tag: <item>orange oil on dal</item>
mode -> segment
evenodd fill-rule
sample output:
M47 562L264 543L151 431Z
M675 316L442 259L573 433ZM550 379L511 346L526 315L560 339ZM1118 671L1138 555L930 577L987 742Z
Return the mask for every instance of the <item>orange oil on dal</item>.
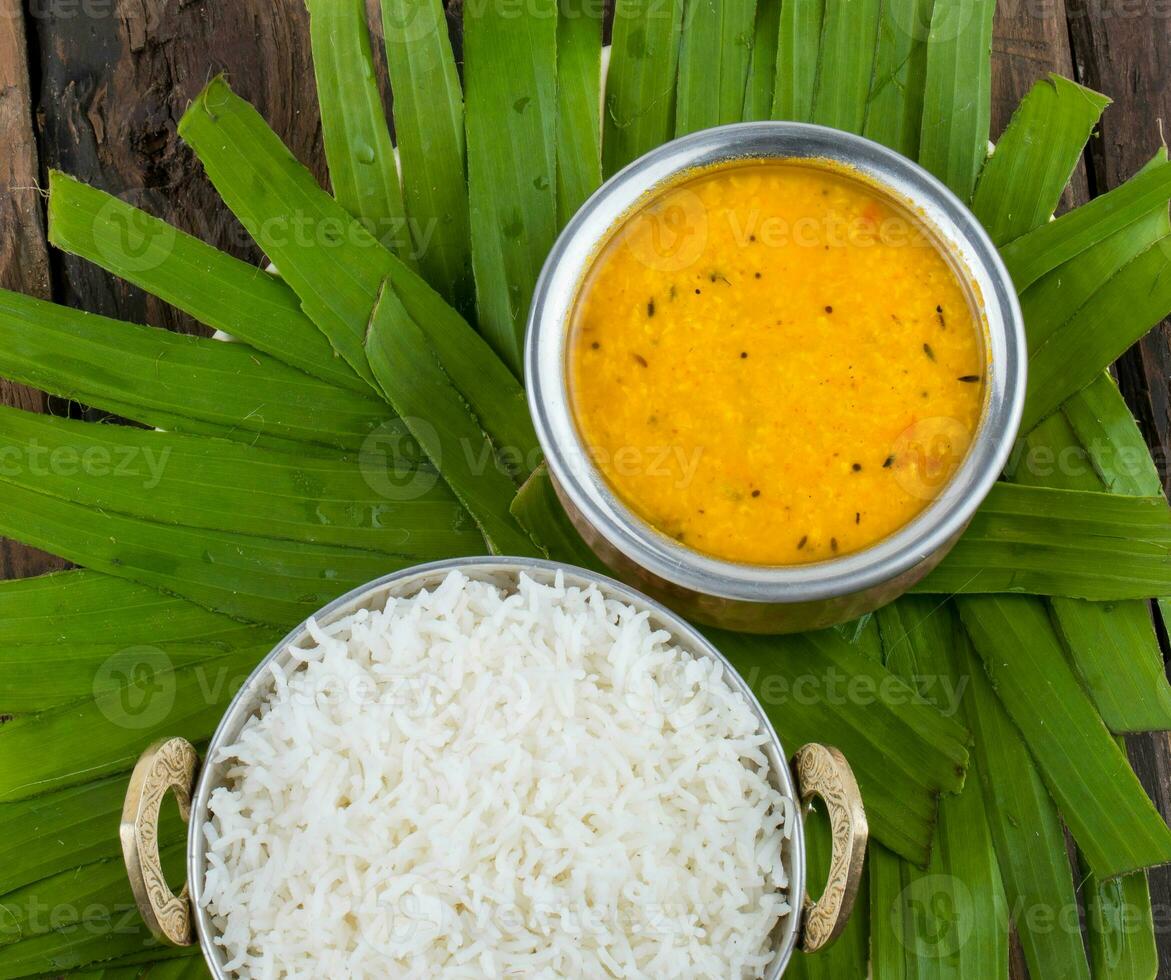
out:
M897 531L926 507L956 470L980 419L987 370L982 319L966 289L921 221L877 188L826 162L744 162L706 170L657 194L630 216L599 252L579 292L573 314L567 367L573 411L586 448L616 493L645 521L691 548L726 560L771 565L811 563L866 548Z

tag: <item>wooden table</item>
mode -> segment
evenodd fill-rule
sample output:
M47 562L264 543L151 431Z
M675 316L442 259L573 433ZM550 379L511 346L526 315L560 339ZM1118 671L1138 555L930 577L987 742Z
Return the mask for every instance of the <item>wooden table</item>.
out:
M241 227L223 208L191 153L179 142L175 127L188 102L214 73L227 71L236 90L253 102L304 163L324 182L325 170L303 0L0 0L0 285L113 316L191 333L202 329L191 320L82 261L47 251L40 187L48 168L59 168L124 198L239 256L255 261L261 257ZM1171 118L1171 0L1001 0L994 45L993 132L998 134L1033 81L1054 70L1115 98L1069 191L1067 203L1082 202L1117 185L1144 164L1161 142L1161 118ZM1118 362L1118 377L1165 477L1171 446L1171 327L1166 323ZM1166 816L1171 818L1171 736L1161 734L1130 739L1130 752L1139 774ZM1171 977L1171 869L1150 875L1163 964L1159 975ZM0 578L33 575L62 565L52 557L0 539ZM77 414L82 410L0 380L0 400L32 410ZM1017 955L1013 975L1026 975ZM452 6L448 17L458 26L458 9Z

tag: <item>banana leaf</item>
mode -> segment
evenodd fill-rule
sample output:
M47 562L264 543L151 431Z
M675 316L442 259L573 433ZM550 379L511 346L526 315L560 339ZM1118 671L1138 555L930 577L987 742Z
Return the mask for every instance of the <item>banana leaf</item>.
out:
M364 0L307 0L316 86L321 109L322 132L332 188L338 203L369 230L383 245L401 255L410 255L412 250L407 228L397 166L375 73Z
M1074 599L1054 598L1049 602L1054 621L1077 672L1107 726L1115 733L1171 729L1171 686L1168 682L1148 603L1142 600L1116 603L1092 603ZM1064 415L1059 413L1051 416L1024 439L1027 452L1013 479L1028 485L1044 485L1069 489L1104 490L1104 485L1087 461L1086 453Z
M800 122L812 122L813 100L818 74L818 62L827 0L782 0L772 118Z
M934 4L927 48L924 100L918 162L942 181L965 202L969 200L987 154L990 131L990 117L992 23L996 5L995 0L955 0Z
M87 783L17 803L0 803L0 895L5 895L47 878L98 861L122 856L118 830L127 784L125 777L120 775ZM186 824L180 819L177 807L165 806L161 809L160 842L164 846L186 838Z
M124 862L114 858L62 872L9 893L0 898L0 948L16 942L51 933L71 933L79 929L91 932L101 930L125 929L128 925L137 927L139 916ZM181 841L160 849L163 868L169 879L182 881L185 877L185 842Z
M127 916L121 928L109 928L90 931L79 925L65 933L48 933L0 948L0 980L9 980L34 974L49 974L58 977L62 972L97 963L117 960L126 964L128 958L138 957L140 962L150 962L166 955L192 956L190 948L175 952L151 937L145 926Z
M874 879L883 879L873 892L883 903L872 906L872 935L876 962L882 963L882 975L922 978L1007 976L1009 962L1007 909L1002 879L985 811L985 801L980 780L970 775L961 794L941 800L935 843L927 869L916 868L887 854L871 869ZM961 693L967 684L954 662L955 613L951 606L929 598L905 597L877 612L888 668L919 688L923 697L941 710L965 716Z
M601 183L601 80L602 34L601 6L588 0L559 0L559 14L557 34L557 80L556 149L558 226L563 227L586 199Z
M782 0L758 0L756 7L755 29L749 64L742 117L746 121L757 121L770 119L774 95Z
M930 29L934 0L890 0L883 4L876 45L873 79L867 101L863 135L883 144L912 159L918 157L926 78L927 39Z
M136 581L187 598L215 612L253 622L287 628L311 614L334 598L385 573L414 564L414 559L362 550L165 525L98 511L9 484L5 490L5 507L0 512L0 534L51 552L92 569Z
M1165 497L1127 497L998 483L950 554L914 591L927 593L960 594L1017 592L1105 601L1146 598L1171 592L1171 526Z
M472 256L479 330L518 377L521 373L526 320L534 286L558 231L556 133L558 0L531 0L527 16L519 18L499 3L469 4L464 6L464 71Z
M510 555L537 555L541 553L508 512L517 489L490 441L442 367L388 281L372 316L367 341L368 360L389 401L397 410L444 480L477 524L492 553Z
M308 313L334 343L347 347L350 359L361 363L373 388L374 383L365 362L364 344L370 318L384 281L390 277L397 294L438 355L445 370L499 447L508 449L532 469L540 458L522 387L487 344L439 294L374 239L319 188L252 108L233 94L222 80L215 80L186 115L179 130L194 147L221 196L277 263L283 276L298 293ZM316 234L288 236L287 230L304 226Z
M940 795L961 791L968 759L968 732L955 719L944 716L904 682L831 631L782 637L757 637L708 629L708 635L750 685L788 748L794 749L807 742L828 739L849 758L863 794L873 837L917 866L928 863Z
M56 171L50 171L49 240L58 248L88 260L177 307L208 326L225 333L301 371L337 386L369 395L369 388L339 356L314 324L302 311L297 296L283 281L247 263L234 258L116 198Z
M812 112L812 122L859 134L863 131L866 119L867 100L874 78L875 60L881 13L882 0L825 0L824 18L820 48L820 59Z
M1055 409L1070 396L1093 381L1109 364L1171 312L1171 241L1171 237L1161 240L1126 265L1087 301L1068 322L1056 330L1031 354L1029 362L1030 382L1022 426L1026 431Z
M560 561L608 575L613 573L590 548L572 524L558 498L546 466L543 464L530 475L517 493L509 509L516 520L536 541L541 543L548 555Z
M1001 254L1018 292L1022 292L1043 276L1107 238L1166 205L1171 196L1171 164L1160 161L1114 189L1052 222L1047 223L1001 247Z
M756 0L688 0L684 12L676 91L675 135L680 136L717 125L741 121L755 30Z
M1092 872L1100 878L1110 878L1171 861L1171 830L1156 810L1074 674L1042 603L1035 598L982 596L958 599L962 619L1005 709L1017 725Z
M456 498L449 492L431 466L403 453L390 430L370 439L359 458L295 456L219 440L62 419L0 407L0 481L100 510L167 524L350 547L426 558L480 550L482 540Z
M675 119L675 91L684 0L615 0L611 52L605 85L603 153L603 175L609 177L638 157L671 138Z
M251 629L240 643L230 646L214 642L195 643L111 644L58 644L50 646L16 646L0 650L0 712L16 715L38 712L88 698L124 685L144 669L144 664L179 668L203 662L244 646L265 645L274 646L283 635L277 630Z
M247 442L262 441L307 452L314 446L354 449L391 414L379 400L336 388L246 347L125 323L0 290L0 372L11 379L164 429L210 435Z
M124 579L80 569L18 580L0 581L0 646L98 644L132 646L157 643L205 642L230 648L247 643L254 628L188 601Z
M469 211L467 189L463 98L441 0L380 0L389 75L393 92L393 114L404 189L406 211L415 245L414 255L425 280L459 311L469 315L473 308Z
M92 698L13 720L0 728L0 802L13 803L131 770L143 748L159 737L181 736L196 744L208 740L236 691L269 650L265 647L240 650L187 667L169 667L156 657L144 657L126 684L103 691Z
M974 770L984 791L988 819L1011 916L1031 976L1091 980L1080 929L1076 927L1078 907L1063 829L1056 807L1019 732L1003 708L984 669L963 632L959 632L953 649L958 673L969 679L965 718L974 733ZM1054 924L1073 921L1074 928L1059 928Z
M1053 214L1099 118L1110 100L1105 96L1053 74L1037 82L1018 107L981 173L972 202L972 209L996 244L1007 243L1043 224Z
M1152 980L1159 975L1159 960L1151 897L1146 873L1139 873L1099 882L1088 869L1083 867L1084 880L1081 889L1084 897L1086 933L1093 976L1097 980Z

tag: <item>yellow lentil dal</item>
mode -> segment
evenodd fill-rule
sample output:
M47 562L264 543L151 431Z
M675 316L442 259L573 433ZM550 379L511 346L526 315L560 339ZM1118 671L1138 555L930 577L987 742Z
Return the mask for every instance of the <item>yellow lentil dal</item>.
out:
M953 475L979 422L987 370L982 319L973 299L921 221L879 189L826 162L752 161L705 170L655 194L623 223L597 255L574 304L567 369L573 411L584 444L615 492L645 521L689 547L725 560L768 565L802 564L861 550L892 534L921 512Z

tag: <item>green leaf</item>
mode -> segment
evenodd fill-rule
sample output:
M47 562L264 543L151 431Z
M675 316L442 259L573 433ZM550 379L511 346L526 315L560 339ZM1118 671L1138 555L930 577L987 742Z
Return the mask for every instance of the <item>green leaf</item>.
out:
M0 894L7 894L53 875L72 870L92 862L122 856L118 831L127 785L125 776L113 776L16 803L0 803ZM166 806L161 811L159 838L163 846L186 838L186 825L180 818L176 807Z
M1055 409L1071 395L1091 382L1112 362L1171 311L1171 240L1171 236L1152 246L1129 263L1092 296L1067 322L1056 330L1030 355L1029 366L1030 380L1022 427L1026 431Z
M1054 212L1086 145L1110 98L1051 73L1048 78L1037 81L1018 107L980 175L971 207L997 245L1009 242L1045 223Z
M741 121L755 30L756 0L688 0L684 11L676 93L675 135L680 136L717 125Z
M517 521L536 541L541 543L548 554L558 560L608 575L612 572L594 553L580 535L570 520L557 496L551 477L546 466L542 464L529 477L519 490L510 507L510 511Z
M1165 206L1141 218L1127 227L1114 233L1045 275L1023 292L1020 297L1030 354L1037 351L1075 316L1083 306L1118 273L1157 242L1171 234L1171 221Z
M559 15L557 33L557 81L556 150L558 226L563 227L586 199L601 183L601 105L602 7L590 0L559 0Z
M816 87L812 113L812 122L854 133L861 133L865 124L867 98L874 78L875 58L881 15L881 0L825 0L824 20Z
M1156 209L1164 208L1171 197L1171 164L1161 162L1130 179L1117 188L1001 247L1000 251L1018 292L1022 292L1046 274L1112 235L1149 215Z
M1108 728L1115 733L1171 729L1171 690L1148 603L1142 600L1116 603L1096 603L1056 597L1050 603L1053 619L1077 672ZM1024 439L1026 453L1013 477L1022 484L1103 491L1105 485L1089 464L1086 454L1064 415L1059 413L1051 416ZM1144 445L1142 454L1149 460Z
M360 458L295 456L219 440L73 421L0 407L0 481L98 510L168 524L407 555L424 559L481 550L481 539L462 508L429 464L395 452L397 431L389 427L369 442Z
M808 741L829 740L849 758L864 798L873 836L893 851L920 866L928 862L940 794L961 791L968 758L968 731L930 705L910 686L831 631L769 638L711 630L707 634L752 688L777 729L786 748L792 751Z
M404 208L396 162L375 73L364 0L307 0L310 17L310 34L317 91L321 109L322 132L332 188L338 203L387 247L403 256L411 254L411 243L405 227Z
M184 118L181 130L195 147L222 197L281 267L282 275L300 295L306 309L331 340L348 348L350 358L365 365L364 343L370 317L385 280L389 276L400 299L428 339L453 382L474 409L483 425L499 446L524 459L530 470L540 459L535 435L520 384L486 343L444 299L372 237L313 182L312 176L291 157L256 112L233 94L222 80L215 80ZM289 228L302 229L299 235L286 235Z
M123 577L188 598L211 610L252 622L287 628L310 615L332 599L389 572L413 564L413 559L363 550L164 525L96 510L9 484L5 489L5 506L0 512L0 533L98 571Z
M927 39L930 29L934 0L890 0L883 4L876 45L873 79L867 101L863 135L883 144L912 159L918 157L926 80Z
M163 429L209 435L245 442L259 441L307 453L312 446L356 449L391 414L379 400L336 388L246 347L125 323L0 289L0 373L14 380Z
M199 663L241 647L275 646L283 634L271 629L251 628L234 642L158 643L131 645L120 643L95 645L83 642L45 646L16 646L0 650L0 712L16 714L33 713L93 697L100 692L120 687L146 662L182 667Z
M137 908L128 878L125 862L114 858L62 872L4 895L0 900L0 947L49 933L74 934L78 932L138 926ZM181 841L160 849L163 870L170 880L185 880L185 842Z
M310 172L297 160L251 105L236 96L222 77L214 78L198 96L179 122L179 135L192 147L223 200L280 270L281 277L298 293L304 310L355 372L372 385L372 377L362 355L363 323L352 315L354 307L369 309L368 297L372 280L383 276L391 254L337 202L319 188Z
M473 263L479 329L517 376L521 375L526 319L535 284L558 231L556 191L557 33L557 0L533 0L524 18L498 3L469 4L464 6L464 73L467 107L466 124Z
M0 580L0 646L102 644L129 646L146 644L195 641L231 647L238 645L254 629L189 601L165 594L151 587L88 570L78 569L18 580Z
M914 591L951 594L1012 592L1107 601L1171 594L1171 524L1166 500L1019 486L997 483L953 551Z
M771 116L775 84L781 10L781 0L758 0L756 7L755 31L750 58L742 117L746 121L768 120Z
M92 262L169 303L207 325L333 385L368 394L370 389L336 353L314 323L302 312L297 296L281 279L234 258L112 196L56 171L50 170L49 239L57 247Z
M1077 920L1077 902L1063 828L1056 807L1016 726L1006 713L966 636L959 635L954 649L958 673L969 679L964 715L974 734L974 770L980 781L986 801L986 812L1011 914L1031 976L1091 980L1080 928L1054 928L1054 923Z
M393 93L393 112L407 212L415 244L415 254L424 278L454 307L469 314L473 306L470 224L465 163L465 141L463 100L441 0L380 0L388 67Z
M1163 491L1162 480L1139 428L1117 385L1109 375L1103 374L1062 405L1062 412L1079 442L1085 448L1088 460L1098 478L1109 492L1134 496L1159 496Z
M670 139L674 131L675 109L675 92L684 4L683 0L615 0L611 52L605 86L605 110L603 148L603 174L609 177L638 157Z
M1016 723L1090 868L1102 879L1171 861L1171 831L1154 807L1075 676L1042 603L1032 597L965 597L958 601L962 619L1006 710Z
M1094 980L1151 980L1159 974L1159 959L1151 898L1147 875L1142 873L1101 881L1097 880L1088 869L1083 869L1085 879L1081 887L1086 910L1085 925Z
M115 928L116 923L98 923L95 930L78 928L68 933L50 933L0 948L0 980L10 980L36 973L58 976L64 971L132 956L142 957L141 962L149 962L165 955L191 956L190 950L170 953L171 948L162 945L150 936L145 926L132 920L129 926Z
M800 122L812 122L813 99L816 82L826 0L782 0L772 118Z
M367 347L370 364L386 395L443 478L474 519L494 555L538 555L531 539L522 531L508 512L517 488L496 455L496 449L444 371L419 328L407 313L389 280L371 318Z
M992 23L996 5L995 0L957 0L935 3L927 46L924 100L918 162L942 181L964 202L970 199L978 176L987 154L990 129L990 117Z
M941 800L936 838L929 865L923 870L901 861L896 869L889 866L894 856L880 857L872 869L876 883L872 931L876 962L883 962L883 977L893 967L895 977L1006 977L1009 961L1007 915L1003 884L985 812L985 801L980 781L970 776L961 794ZM962 693L967 682L954 660L955 614L951 606L933 599L907 596L877 612L889 668L920 689L921 695L942 711L963 719Z
M126 685L102 691L89 699L10 721L0 729L0 802L11 803L130 770L145 746L157 738L179 736L197 743L209 739L233 695L270 648L263 647L240 650L187 667L168 667L164 659L144 657Z

